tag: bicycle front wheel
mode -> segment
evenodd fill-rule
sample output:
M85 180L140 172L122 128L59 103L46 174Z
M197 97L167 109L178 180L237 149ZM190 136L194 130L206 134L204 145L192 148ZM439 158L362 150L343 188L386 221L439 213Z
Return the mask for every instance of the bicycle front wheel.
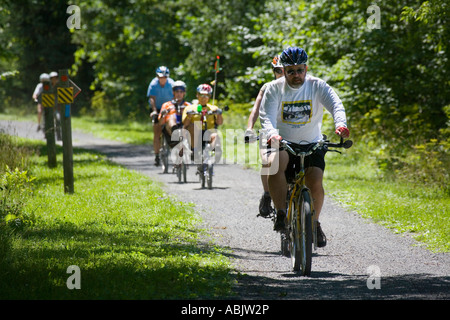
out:
M179 184L180 183L182 182L182 168L183 164L178 164L176 167L176 172Z
M307 190L303 190L298 199L294 204L290 228L290 248L293 271L299 272L303 276L308 276L311 274L312 254L312 245L313 237L311 203L311 199L310 194Z
M212 189L213 175L213 165L211 164L208 165L207 176L207 181L208 189Z
M311 272L312 258L313 230L313 221L311 199L310 192L307 190L303 190L299 201L300 215L300 227L301 235L300 233L301 258L301 274L305 276L310 276Z
M201 167L200 177L201 187L202 189L205 188L206 178L206 167L204 166L208 166L206 164L202 164Z
M183 161L182 165L183 181L185 183L187 183L187 166Z

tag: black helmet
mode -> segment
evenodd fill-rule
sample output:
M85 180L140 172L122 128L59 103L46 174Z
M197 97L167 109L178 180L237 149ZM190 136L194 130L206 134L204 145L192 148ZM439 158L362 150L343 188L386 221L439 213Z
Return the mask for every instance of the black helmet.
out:
M284 67L293 65L306 64L307 60L307 55L304 49L296 47L290 47L286 49L281 53L280 58L281 63Z

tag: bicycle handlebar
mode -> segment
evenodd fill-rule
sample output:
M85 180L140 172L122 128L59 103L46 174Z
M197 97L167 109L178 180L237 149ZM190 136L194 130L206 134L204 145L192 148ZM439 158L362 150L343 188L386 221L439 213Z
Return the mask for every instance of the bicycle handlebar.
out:
M280 141L281 148L287 151L296 156L300 155L304 155L306 156L310 155L320 148L324 148L324 147L328 149L329 147L336 148L342 148L346 149L350 148L353 144L353 140L345 140L341 137L340 139L340 143L332 143L327 140L321 140L315 143L302 145L291 142L284 139ZM328 150L330 151L341 152L336 150Z
M322 140L316 143L317 144L326 145L327 147L340 148L348 149L349 148L353 145L353 141L352 140L348 140L344 141L344 140L341 136L340 141L340 143L332 143L327 140L326 136L324 136L324 140ZM248 143L260 140L260 136L246 136L244 137L245 143ZM284 145L289 144L295 144L284 139L280 142L284 144ZM303 146L302 145L299 145L299 146ZM304 146L306 146L307 145L303 145Z
M220 109L215 111L210 111L206 112L206 115L211 115L222 114L221 110ZM189 115L201 115L204 113L192 110L190 110L186 112Z

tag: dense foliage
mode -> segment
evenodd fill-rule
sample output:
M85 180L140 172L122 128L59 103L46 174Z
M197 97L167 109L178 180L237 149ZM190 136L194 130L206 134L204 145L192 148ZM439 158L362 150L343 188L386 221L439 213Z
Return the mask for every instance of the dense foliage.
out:
M290 44L304 47L309 55L309 72L326 80L334 86L344 101L353 135L375 152L381 169L388 175L393 172L414 176L420 181L432 175L441 182L448 180L449 165L448 152L450 101L449 81L450 5L446 0L409 0L384 2L343 0L338 1L220 0L201 1L187 0L158 1L154 0L135 1L87 0L78 2L82 28L69 30L66 25L68 4L64 1L23 0L19 1L5 0L0 6L0 99L4 102L0 107L32 105L29 97L41 72L70 67L72 77L84 89L77 106L87 112L106 109L108 116L125 116L144 119L148 111L146 91L157 65L167 65L172 71L172 77L187 82L191 100L196 85L214 80L214 63L216 55L221 56L217 95L239 103L252 102L263 82L271 80L270 59Z

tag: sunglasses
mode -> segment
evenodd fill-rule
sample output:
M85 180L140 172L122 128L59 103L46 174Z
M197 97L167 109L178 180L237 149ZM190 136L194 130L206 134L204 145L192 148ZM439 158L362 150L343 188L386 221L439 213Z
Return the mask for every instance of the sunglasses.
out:
M280 68L275 68L273 71L278 74L282 74L283 72L284 71Z
M305 72L305 68L301 68L297 69L292 69L288 71L287 70L287 75L290 76L292 76L298 73L299 74L303 74Z

